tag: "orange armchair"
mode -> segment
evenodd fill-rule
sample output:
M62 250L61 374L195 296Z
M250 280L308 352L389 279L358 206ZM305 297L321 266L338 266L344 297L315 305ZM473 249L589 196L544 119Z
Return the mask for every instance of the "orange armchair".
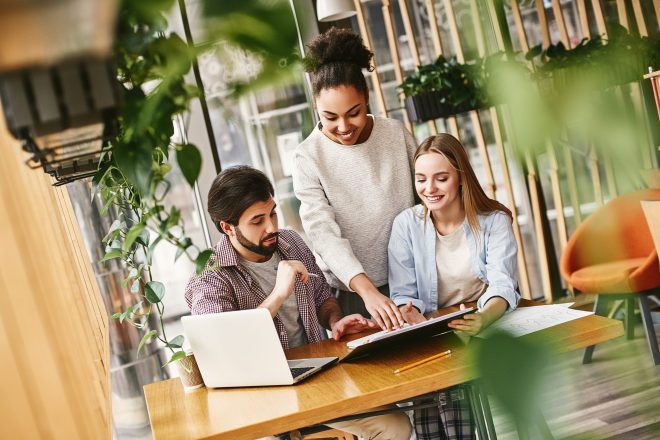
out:
M597 315L606 315L605 296L609 299L624 299L626 306L625 324L627 339L634 337L634 301L638 297L647 339L655 365L660 365L660 356L650 311L649 295L658 297L660 293L660 265L650 230L640 203L643 200L660 200L660 189L646 189L617 197L589 216L576 230L570 238L560 262L560 268L562 275L569 285L581 292L597 295L594 310ZM586 349L583 362L590 362L595 346L591 346Z

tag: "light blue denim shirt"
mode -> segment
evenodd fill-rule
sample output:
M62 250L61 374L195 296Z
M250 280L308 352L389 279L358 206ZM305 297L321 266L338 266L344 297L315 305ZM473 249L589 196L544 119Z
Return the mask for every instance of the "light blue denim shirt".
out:
M397 306L407 304L409 300L424 314L438 309L436 254L436 233L431 220L428 215L425 225L422 205L418 205L402 212L395 218L388 248L389 282L390 296ZM477 241L466 219L463 224L467 243L473 263L475 275L489 286L478 300L477 306L481 310L489 299L499 296L506 300L509 306L508 311L514 310L520 298L517 288L517 245L509 217L500 210L488 215L479 215L480 232Z

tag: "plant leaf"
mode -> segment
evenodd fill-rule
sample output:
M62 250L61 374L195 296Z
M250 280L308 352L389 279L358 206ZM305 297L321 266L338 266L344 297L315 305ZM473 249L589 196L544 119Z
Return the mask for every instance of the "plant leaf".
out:
M186 237L179 243L175 256L175 261L184 253L186 249L192 245L192 242L190 238Z
M146 142L138 143L133 143L119 142L113 150L113 157L120 171L125 177L135 188L140 195L145 196L150 195L152 177L153 173L152 168L152 150Z
M155 304L160 303L165 293L165 286L161 282L155 281L149 281L145 286L145 297L151 304Z
M126 253L135 241L140 235L144 229L145 229L146 225L142 223L138 223L131 227L129 231L127 232L122 248Z
M166 344L167 347L172 348L181 348L183 344L184 340L184 339L183 335L178 335Z
M112 249L108 251L100 261L100 262L104 262L112 259L121 257L122 253L121 249L112 248Z
M162 367L164 367L169 364L173 362L177 361L186 357L186 355L184 351L177 351L179 352L175 352L172 356Z
M201 252L200 252L195 261L196 263L196 274L201 274L213 252L212 249L207 249Z
M153 338L156 334L156 330L152 330L148 332L142 337L142 338L137 348L137 354L139 357L139 354L143 346Z
M176 158L182 173L189 184L192 187L197 179L201 170L202 161L202 157L197 147L191 144L183 144L177 149Z
M136 294L138 293L140 289L141 283L138 278L131 284L130 292Z

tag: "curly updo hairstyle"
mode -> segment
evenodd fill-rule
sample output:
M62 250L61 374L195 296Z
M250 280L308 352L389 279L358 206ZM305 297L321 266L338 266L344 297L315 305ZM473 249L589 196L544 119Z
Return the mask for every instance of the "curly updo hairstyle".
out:
M333 28L315 38L312 42L307 45L308 53L304 60L305 70L311 74L313 95L317 97L322 90L336 88L340 86L353 86L366 97L368 97L368 89L366 81L361 69L373 70L371 63L373 53L364 44L360 36L347 29Z

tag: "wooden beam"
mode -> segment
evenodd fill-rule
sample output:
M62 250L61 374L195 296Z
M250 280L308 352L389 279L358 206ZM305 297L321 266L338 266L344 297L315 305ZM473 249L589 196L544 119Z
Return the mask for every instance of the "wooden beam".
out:
M376 97L380 107L380 114L386 118L388 115L388 111L385 100L381 82L380 81L377 70L377 64L374 56L372 61L374 69L371 73L371 77L373 82L373 86ZM373 47L364 14L363 6L361 0L354 0L357 13L357 19L360 32L366 47L373 51Z
M460 36L458 29L456 18L451 0L443 0L451 37L457 59L459 63L464 63L465 61L461 45Z
M545 14L544 0L535 0L536 7L539 20L539 27L541 32L542 38L542 44L544 48L549 47L552 43L549 30L549 26L546 13Z
M581 205L580 203L573 157L569 146L568 145L563 148L564 164L566 168L567 182L569 190L569 195L573 209L573 216L576 227L582 222Z
M511 8L517 35L521 45L521 50L525 53L529 51L529 45L525 30L524 25L518 3L518 0L511 0Z
M407 36L408 43L415 66L421 66L421 60L412 22L406 0L399 0L399 6L401 13L405 31ZM437 128L434 121L432 120L427 122L431 134L437 134Z
M635 18L638 29L641 36L648 36L649 34L647 27L645 22L644 13L639 0L632 0L632 4Z
M484 170L486 174L486 193L492 198L496 198L496 187L490 159L479 115L478 110L472 110L469 113L478 147L483 163ZM457 27L456 17L451 0L445 0L445 8L450 28L450 32L456 52L456 57L459 62L464 63L465 59Z
M605 20L601 5L600 0L592 0L592 6L596 20L598 32L600 36L607 37L608 34Z
M626 8L626 4L625 0L616 0L617 13L619 22L620 26L621 25L628 30L630 29Z
M543 227L542 216L545 214L541 212L540 205L540 196L538 190L538 176L537 176L534 162L529 152L526 152L525 155L528 171L527 177L533 217L533 221L535 233L537 240L537 248L540 265L542 289L546 303L550 304L553 302L553 298L548 259L548 255Z
M513 219L513 228L514 234L518 247L518 252L517 257L520 287L522 297L526 299L532 299L531 290L527 268L526 253L518 219L518 214L512 182L508 167L508 162L505 147L503 135L499 121L499 116L496 108L491 106L490 112L495 138L504 179L505 188L509 202L509 208L511 211Z
M400 85L404 80L404 76L399 54L398 47L392 14L391 4L389 0L382 0L382 11L384 19L389 48L396 80ZM404 111L404 123L409 131L413 132L413 126L409 119L406 111ZM402 107L404 107L404 97L403 92L399 92L399 99Z
M590 38L591 34L589 26L588 16L586 8L585 0L576 0L577 7L578 11L578 16L580 23L580 27L582 35L582 38Z
M570 38L568 34L567 28L560 0L552 0L552 5L553 11L555 18L556 23L560 33L560 37L562 42L567 49L571 49L572 47Z

